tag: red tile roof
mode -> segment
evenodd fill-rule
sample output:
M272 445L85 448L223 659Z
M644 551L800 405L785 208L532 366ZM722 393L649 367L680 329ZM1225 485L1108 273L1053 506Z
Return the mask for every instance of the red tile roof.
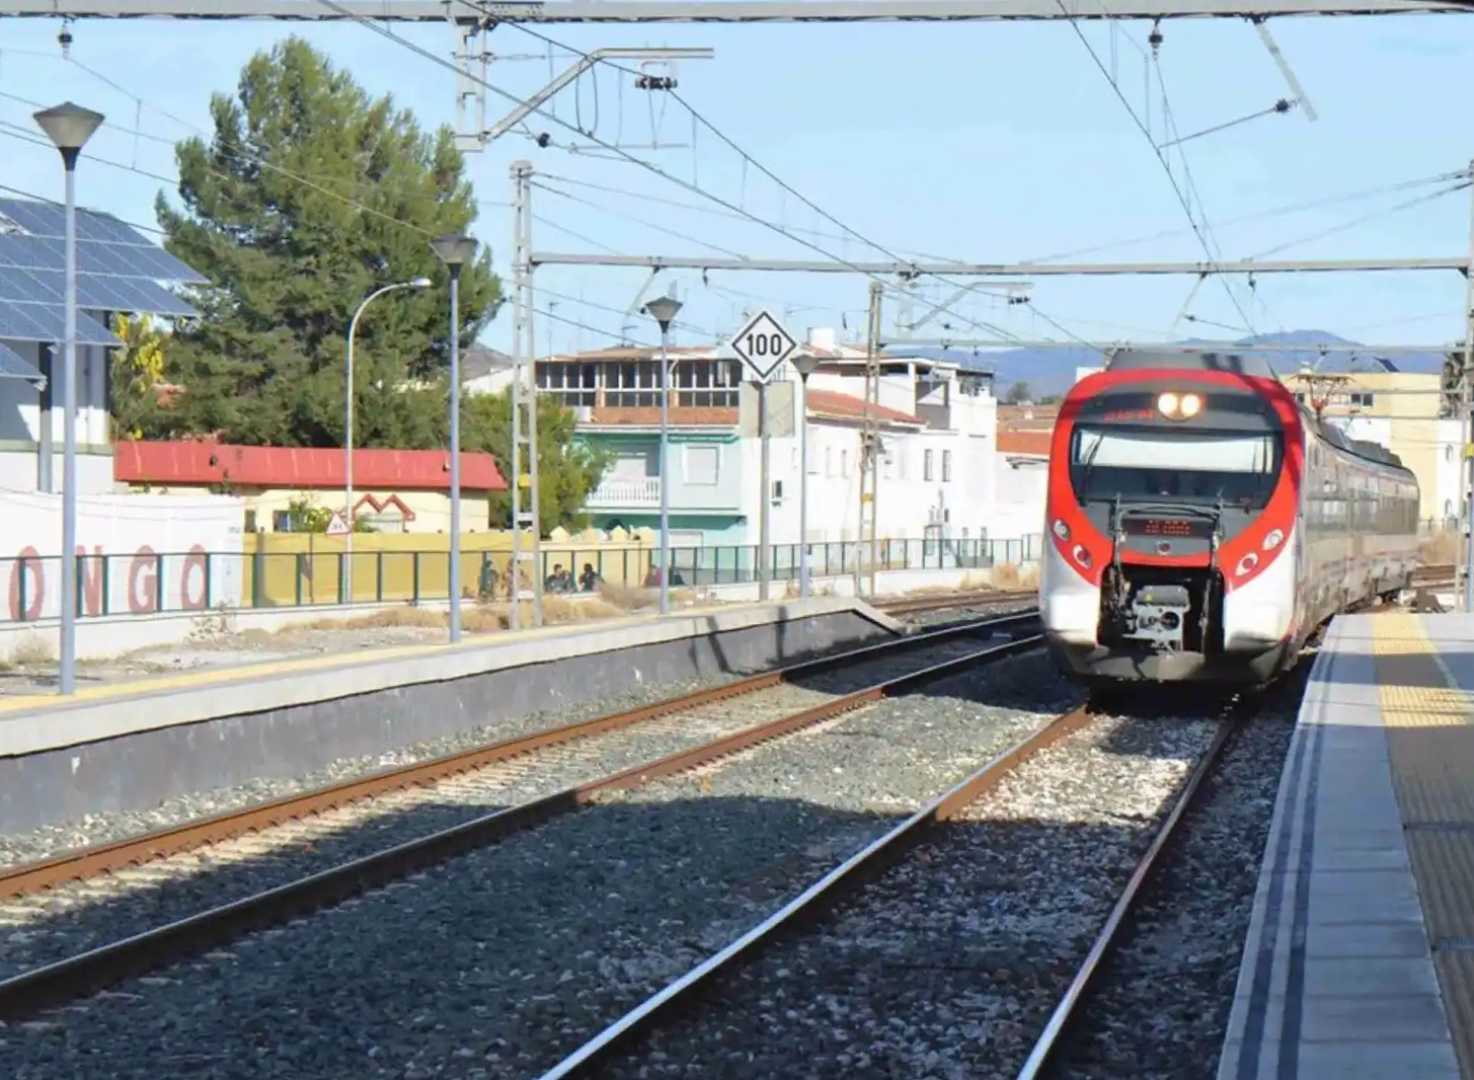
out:
M115 446L114 476L120 482L160 484L235 484L257 487L290 488L340 488L345 484L344 455L342 449L245 446L199 441L118 441ZM449 490L449 453L438 450L359 449L353 452L354 483L359 488ZM503 491L507 488L491 454L483 452L462 452L462 489Z
M1006 454L1045 457L1049 457L1052 432L1039 430L1017 431L998 430L997 443L998 452Z
M847 419L863 419L866 414L867 404L863 399L831 390L812 389L807 392L808 413L814 416ZM877 405L874 412L877 419L920 426L922 421L914 415L884 406Z

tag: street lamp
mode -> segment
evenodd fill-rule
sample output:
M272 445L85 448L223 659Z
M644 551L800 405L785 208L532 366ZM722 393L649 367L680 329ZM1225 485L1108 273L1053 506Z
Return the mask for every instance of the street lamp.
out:
M77 490L76 442L76 326L77 320L76 261L75 167L82 148L104 120L104 115L68 102L34 114L34 119L61 153L65 172L65 244L63 397L64 405L64 439L60 661L59 688L63 695L75 692L75 628L78 586L76 543Z
M807 514L808 504L807 481L807 384L809 376L818 368L820 361L818 357L808 352L794 358L793 363L799 374L801 387L799 404L800 468L799 530L800 580L800 598L808 598L811 594L809 551L807 537Z
M430 242L432 248L448 269L450 277L450 317L451 349L450 376L450 449L451 501L449 586L450 596L449 622L451 643L459 641L461 636L460 587L460 466L459 405L460 400L458 287L462 266L475 258L477 247L475 238L458 233L438 236Z
M372 301L385 294L396 290L429 288L433 282L427 277L418 277L409 281L387 285L371 293L357 308L350 322L347 339L345 391L345 445L344 449L345 481L344 521L347 528L346 555L341 596L344 602L353 602L352 573L354 517L353 506L353 393L355 385L354 374L354 348L356 329L361 316Z
M659 609L662 615L669 614L670 551L668 513L668 465L669 377L668 363L669 327L683 305L672 296L654 298L644 306L644 311L658 322L661 332L660 375L661 403L659 467L660 477L660 586Z

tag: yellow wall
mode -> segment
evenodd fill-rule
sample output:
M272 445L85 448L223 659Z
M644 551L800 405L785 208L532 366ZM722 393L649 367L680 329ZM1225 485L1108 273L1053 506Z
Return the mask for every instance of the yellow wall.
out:
M243 597L246 603L267 606L339 602L340 574L347 560L347 537L302 533L263 533L245 535ZM360 533L352 536L352 599L358 602L445 598L448 594L449 536L442 534L392 534ZM556 562L573 569L575 578L586 562L595 565L609 584L640 585L653 548L649 538L598 539L598 534L583 534L577 538L543 541L542 550L549 573ZM504 599L506 574L511 554L511 533L500 531L462 534L461 578L463 596L476 597L483 563L490 562L499 578L498 599Z

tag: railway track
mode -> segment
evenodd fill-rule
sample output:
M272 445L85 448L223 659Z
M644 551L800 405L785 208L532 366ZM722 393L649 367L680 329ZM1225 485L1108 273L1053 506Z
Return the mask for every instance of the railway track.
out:
M973 805L1001 788L1048 751L1087 736L1098 718L1083 706L1057 717L825 874L788 903L603 1029L542 1075L542 1080L579 1076L691 1075L689 1069L699 1060L706 1075L723 1075L722 1061L707 1058L708 1049L729 1040L739 1047L767 1037L784 1043L783 1055L812 1036L822 1043L844 1039L837 1024L825 1030L752 1033L742 1022L704 1015L712 999L728 995L760 999L762 1018L775 1017L783 1008L781 1001L814 998L820 986L836 995L820 1025L846 1013L841 990L864 980L842 966L816 977L814 956L847 933L825 923L843 919L867 904L866 886L880 891L889 871L900 871L929 843L943 844L938 826L964 819ZM1225 710L1127 879L1079 967L1052 1011L1018 1076L1040 1077L1067 1031L1152 868L1220 756L1244 709ZM971 988L998 971L972 970L964 955L992 944L985 924L965 930L952 926L947 937ZM871 1061L845 1054L851 1060L805 1062L804 1075L844 1075L873 1066L890 1075L908 1070L895 1060ZM638 1038L684 1025L682 1031L660 1045L656 1066L632 1053ZM1018 954L1005 966L1027 974L1019 982L1050 973L1049 959ZM856 937L862 952L895 929L897 918L878 919ZM768 974L752 975L753 986L732 989L739 972L756 965L762 954ZM796 938L813 944L808 953L785 952L781 960L770 955ZM877 1005L872 1023L895 1023L894 1013ZM794 971L805 968L815 988L792 984ZM940 1004L932 987L920 997L928 1009ZM763 1057L746 1059L757 1075L763 1071ZM1010 1071L990 1060L987 1074ZM969 861L966 872L987 874ZM924 878L928 871L917 868L911 877ZM1051 936L1067 934L1063 928L1051 927Z
M316 792L16 869L0 877L5 894L22 901L44 901L97 881L98 876L153 869L172 854L330 816L368 800L403 798L406 793L470 782L477 774L515 764L525 774L527 761L577 745L600 743L594 738L661 722L678 725L700 706L769 693L787 694L778 717L758 724L725 722L719 736L545 793L281 882L272 886L14 974L0 982L0 1019L22 1017L306 911L334 904L474 848L484 846L587 804L600 794L636 786L700 766L984 662L1037 647L1033 612L969 623L812 661L637 709L370 776ZM861 666L869 673L903 662L907 670L886 672L858 689L828 694L823 701L794 701L798 682ZM1013 640L981 645L967 638L1003 633ZM927 655L940 649L945 659Z
M946 595L876 600L872 605L889 614L903 615L955 609L963 610L975 607L989 607L1002 603L1015 603L1037 600L1038 590L1032 588L1012 590L984 590L952 593Z

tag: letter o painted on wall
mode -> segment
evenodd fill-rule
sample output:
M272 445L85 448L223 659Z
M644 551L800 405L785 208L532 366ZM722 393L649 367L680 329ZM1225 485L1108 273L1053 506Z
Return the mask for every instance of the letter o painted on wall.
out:
M182 606L186 609L200 610L205 608L208 595L208 565L205 549L197 544L192 546L184 561L180 581L180 593ZM197 596L191 596L190 589L191 570L199 570L199 588Z
M136 552L130 564L128 576L128 601L130 612L137 614L150 613L158 610L159 588L160 584L157 574L157 559L153 550L145 545ZM141 582L143 586L143 595L138 591Z
M44 568L34 545L23 548L12 564L9 588L9 611L12 620L34 621L40 617L45 599L45 583ZM24 581L26 609L21 611L21 593L23 579L29 577Z

